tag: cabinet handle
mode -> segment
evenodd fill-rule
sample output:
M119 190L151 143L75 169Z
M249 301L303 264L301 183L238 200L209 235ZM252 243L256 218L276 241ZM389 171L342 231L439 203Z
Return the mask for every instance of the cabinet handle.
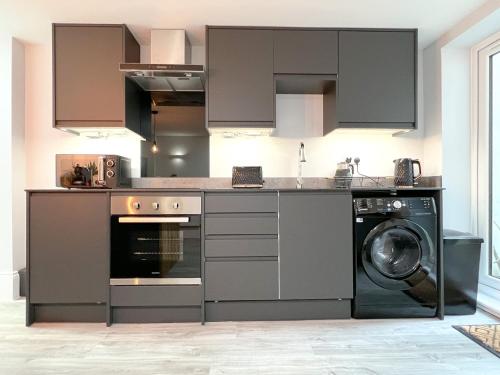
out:
M189 217L134 217L127 216L123 217L119 217L118 220L119 223L185 223L189 222Z

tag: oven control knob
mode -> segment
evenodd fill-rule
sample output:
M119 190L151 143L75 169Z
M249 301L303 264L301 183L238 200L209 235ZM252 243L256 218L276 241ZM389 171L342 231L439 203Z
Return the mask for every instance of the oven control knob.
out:
M177 202L174 202L172 205L172 206L174 209L178 209L180 206L181 205Z
M155 210L159 210L160 206L161 205L157 202L153 202L152 204L152 208Z
M400 209L402 206L402 205L401 201L397 200L396 199L393 203L393 207L396 209Z
M114 177L115 173L113 170L108 170L106 173L107 177L112 178L110 177Z
M113 167L115 165L115 161L111 159L109 159L106 161L106 165L109 167Z
M140 202L136 201L137 202L133 202L132 205L134 209L138 210L142 207L141 206Z

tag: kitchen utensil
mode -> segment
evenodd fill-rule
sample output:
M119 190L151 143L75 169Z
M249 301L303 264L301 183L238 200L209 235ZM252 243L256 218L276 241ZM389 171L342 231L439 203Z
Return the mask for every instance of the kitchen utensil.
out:
M346 161L337 163L337 168L335 174L335 178L352 178L354 174L354 167L351 163L351 158L346 158Z
M254 167L233 167L232 172L232 188L259 188L263 187L262 168L263 167L258 166Z
M418 178L422 176L422 171L420 162L416 159L406 158L402 158L392 161L395 163L394 176L394 184L397 186L413 186ZM415 175L414 165L418 165L418 173L419 174Z

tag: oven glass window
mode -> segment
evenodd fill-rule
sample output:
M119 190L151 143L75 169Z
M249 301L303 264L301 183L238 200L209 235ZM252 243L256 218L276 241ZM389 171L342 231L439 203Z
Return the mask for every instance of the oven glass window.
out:
M111 278L199 278L201 274L201 245L199 217L195 216L190 218L189 222L185 223L119 223L117 217L112 217L112 242L111 265Z

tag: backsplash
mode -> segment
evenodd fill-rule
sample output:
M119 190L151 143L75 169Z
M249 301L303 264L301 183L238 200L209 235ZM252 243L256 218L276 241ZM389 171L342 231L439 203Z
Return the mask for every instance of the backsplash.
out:
M393 160L402 157L422 159L423 153L423 140L420 130L396 136L387 131L347 130L339 129L322 138L322 95L276 95L276 130L271 137L247 137L225 138L221 135L211 135L210 140L210 177L229 177L233 165L261 165L265 177L295 177L297 173L299 142L305 142L306 163L303 170L304 177L331 177L335 172L336 164L349 156L361 158L360 172L369 175L388 176L393 175ZM423 175L427 174L423 164Z
M259 137L225 138L219 135L210 136L210 177L230 177L232 165L262 165L264 177L295 177L297 173L299 143L303 141L305 145L306 163L303 169L303 176L308 177L330 177L334 174L337 162L343 161L347 156L361 158L360 172L371 176L389 176L393 174L393 160L400 157L421 158L421 138L411 138L407 135L393 137L389 134L371 134L339 133L335 132L324 137L299 138L295 139L271 137ZM425 165L423 165L423 174L426 174Z

